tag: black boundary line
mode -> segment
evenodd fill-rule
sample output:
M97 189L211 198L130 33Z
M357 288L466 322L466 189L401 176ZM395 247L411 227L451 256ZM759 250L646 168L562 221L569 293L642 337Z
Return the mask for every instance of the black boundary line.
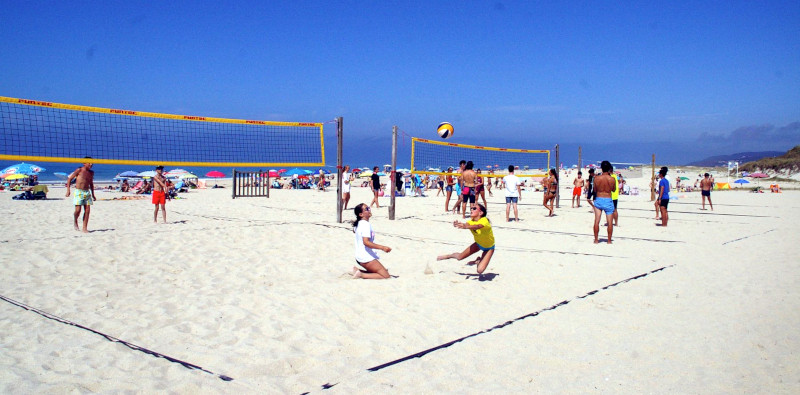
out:
M722 243L722 245L724 245L735 242L743 240L748 238L762 235L776 230L778 229L770 229L770 230L760 233L748 236L747 236L732 240Z
M561 235L565 235L579 237L594 237L590 234L587 234L571 232L565 232L548 230L544 230L528 228L518 228L503 226L497 226L493 225L495 228L512 230L528 232ZM619 236L615 236L614 239L657 242L670 243L685 243L685 241L675 240L666 240L646 238L642 238ZM449 223L452 223L448 221L436 221L434 222Z
M224 381L233 381L231 377L215 373L200 366L171 357L114 337L93 329L62 318L19 302L4 296L0 294L0 299L25 310L30 311L48 319L79 328L91 332L100 336L111 342L120 343L132 350L139 351L143 353L151 355L157 358L163 358L170 362L179 364L188 369L193 370L199 370L215 376Z
M571 299L564 300L548 307L539 310L513 319L484 330L479 331L431 348L385 363L366 369L369 372L375 372L409 360L422 357L435 351L447 348L455 344L476 336L500 329L527 318L535 317L544 312L551 311L568 304L579 299L584 299L596 294L601 291L635 280L639 279L675 266L675 264L656 269L622 280L607 285L595 290L590 291L584 294ZM340 382L334 383L326 383L320 386L323 391L333 387ZM307 394L310 392L305 392L302 394Z
M210 219L233 222L248 222L255 226L260 225L273 224L284 225L311 225L320 226L333 229L351 230L350 226L346 224L330 224L314 222L288 222L284 221L240 219L210 216L197 214L180 214ZM516 247L512 247L509 251L524 252L541 252L574 255L591 256L613 258L627 258L618 256L600 254L582 253L567 251L546 250L538 249L525 249ZM443 240L439 240L423 237L417 237L391 233L380 233L384 236L419 242L434 242L440 244L457 245L461 245L464 243ZM503 227L503 229L508 229L527 230L525 229L511 228ZM682 243L682 241L664 241L667 242L675 242ZM589 235L573 234L583 236L591 236ZM446 221L436 221L444 223Z
M748 217L751 218L778 218L780 217L761 215L736 214L728 213L722 213L711 211L707 212L683 211L679 211L669 210L670 214L674 213L687 214L697 215L720 216ZM624 208L624 211L644 211L655 212L652 208L647 209L637 208Z

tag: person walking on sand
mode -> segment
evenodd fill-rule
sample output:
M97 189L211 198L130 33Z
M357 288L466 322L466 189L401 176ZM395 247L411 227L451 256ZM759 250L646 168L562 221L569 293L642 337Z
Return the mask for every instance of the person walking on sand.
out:
M449 202L452 194L455 187L455 179L452 174L454 169L450 166L447 170L447 174L448 173L445 177L446 186L445 187L445 212L449 212Z
M592 213L594 209L593 201L596 196L596 191L595 193L594 187L595 169L590 167L589 171L589 175L586 184L586 199L589 204L592 208Z
M354 278L371 279L386 279L390 278L389 272L381 263L375 250L379 250L389 253L392 249L387 246L380 245L374 242L375 238L375 234L369 220L372 216L370 207L363 203L358 205L354 209L354 213L357 218L353 222L355 237L355 262L366 270L362 270L355 266L353 268L352 275Z
M345 164L341 178L342 188L343 210L347 210L347 206L350 199L351 177L350 166Z
M486 216L486 207L478 203L476 203L471 206L470 220L464 222L454 221L453 226L460 229L468 229L472 234L474 239L473 243L460 253L459 252L438 256L437 261L449 259L453 259L462 260L479 251L482 251L482 255L467 264L477 264L477 273L482 274L489 264L495 249L495 243L491 223Z
M508 171L509 174L503 177L503 184L505 189L506 211L506 221L510 223L510 211L513 205L514 217L514 221L519 221L517 204L520 199L521 201L521 184L519 178L514 174L515 166L509 164Z
M462 193L463 183L462 174L465 168L466 164L466 160L461 160L459 163L459 169L455 172L457 173L455 189L457 200L452 210L454 214L461 212L462 197Z
M702 206L701 210L706 210L705 205L706 198L707 199L710 207L713 212L713 205L711 199L711 191L713 188L713 183L709 173L704 173L704 179L700 181L700 185L702 198Z
M554 203L556 198L558 185L558 178L556 168L549 169L549 177L544 181L546 186L546 190L544 194L544 199L543 206L549 210L548 218L554 216Z
M660 181L659 182L659 189L657 201L659 205L661 214L661 226L666 228L668 221L668 207L670 196L669 197L670 184L666 177L668 171L668 167L662 167L659 172Z
M572 197L572 208L576 208L575 204L577 199L577 207L580 208L580 199L583 187L585 186L585 181L582 177L582 172L579 170L577 174L577 178L573 182L574 187Z
M164 223L166 223L166 210L165 206L166 200L166 194L168 190L165 177L163 175L164 166L158 166L156 169L156 174L153 178L152 205L153 203L155 207L154 212L154 223L157 223L159 205L161 209Z
M74 212L74 229L79 231L78 218L81 213L81 208L83 208L82 233L88 233L88 224L90 216L91 207L93 204L93 200L96 200L93 181L94 173L92 169L93 164L88 161L82 165L84 166L77 169L70 174L66 182L66 197L70 196L70 189L73 179L75 179L75 191L73 201L75 207ZM88 155L85 159L91 159Z
M369 206L371 208L373 204L376 205L376 208L380 208L378 199L381 186L380 181L380 176L378 175L379 171L379 167L375 166L373 169L373 173L370 177L370 187L373 193L374 197Z
M614 212L612 217L614 226L618 226L618 201L620 189L619 186L619 175L615 173L612 164L611 171L611 175L614 180L615 184L615 188L611 195L612 201L614 208Z
M599 243L598 237L599 233L599 225L603 211L605 212L608 225L607 230L608 238L606 243L612 244L613 225L612 216L615 210L612 201L611 194L616 188L615 180L611 175L612 167L609 161L603 161L601 164L602 175L594 177L594 188L596 193L596 197L594 203L594 210L595 216L593 228L594 240L595 245Z
M461 209L463 218L466 218L466 210L467 204L472 204L476 202L476 198L475 181L477 177L476 173L473 169L474 165L472 161L468 161L465 166L462 172L462 178L463 182L462 187L462 207Z
M484 206L488 207L485 194L486 194L485 185L491 185L489 184L485 184L484 179L482 176L481 169L476 169L477 176L475 181L476 199L476 203L479 196L483 201Z

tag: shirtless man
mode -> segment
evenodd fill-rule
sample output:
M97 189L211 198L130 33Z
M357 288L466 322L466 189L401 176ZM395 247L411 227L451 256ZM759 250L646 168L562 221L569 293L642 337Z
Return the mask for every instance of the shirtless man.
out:
M596 197L594 201L594 209L595 217L593 229L594 235L594 244L599 243L598 237L600 220L603 212L606 214L608 226L607 229L608 236L607 243L612 244L613 225L612 216L615 211L611 195L616 189L616 180L611 175L612 167L609 161L603 161L601 164L602 175L594 177L594 188L596 193Z
M704 179L700 181L700 185L702 198L702 210L706 210L705 207L705 202L707 198L712 211L713 211L713 205L710 197L711 191L713 187L713 180L708 172L704 174Z
M75 192L73 200L75 208L74 213L74 226L75 230L79 230L78 221L81 211L81 207L83 207L83 225L82 232L88 233L88 223L90 215L90 209L94 199L96 200L93 181L94 173L92 169L92 163L84 163L83 166L75 170L68 178L66 182L66 197L70 197L70 189L73 178L75 181ZM91 159L89 156L84 159Z
M152 202L155 206L154 215L154 223L157 223L158 212L160 205L162 212L164 224L166 222L166 211L165 207L166 199L166 194L168 190L165 177L163 175L163 166L158 166L156 169L156 174L153 178Z
M582 177L582 172L579 170L577 174L577 178L573 181L574 189L573 187L572 204L572 208L575 208L576 198L577 200L577 207L580 208L580 198L582 190L585 185L585 181Z
M475 203L476 195L476 182L477 174L473 169L474 165L472 161L467 161L462 174L462 204L461 209L463 218L467 218L466 211L466 206L468 202L471 205Z

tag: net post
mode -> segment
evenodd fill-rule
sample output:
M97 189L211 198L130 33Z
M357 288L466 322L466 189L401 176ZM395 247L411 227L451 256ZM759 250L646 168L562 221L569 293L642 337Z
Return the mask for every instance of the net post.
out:
M651 171L651 178L650 182L654 184L655 174L655 154L652 154ZM650 196L651 194L650 200L653 201L655 200L655 185L653 185L650 189Z
M560 170L559 166L560 160L560 148L558 144L556 144L555 149L555 168L557 176L558 177L560 177ZM559 181L559 185L556 189L556 208L560 208L560 192L561 186Z
M338 224L342 222L342 207L343 209L342 195L343 179L342 181L343 161L343 118L341 117L336 118L337 130L337 191L336 195L337 203L337 214L336 219Z
M232 199L235 199L236 195L237 179L237 172L235 168L233 169L232 170L232 189L231 187L232 193Z
M579 146L578 153L578 170L579 172L582 168L582 148L583 147Z
M391 196L390 194L389 219L391 220L395 220L396 200L395 192L396 188L395 183L396 183L397 159L397 131L398 127L395 125L392 129L392 169L390 173L390 184L389 182Z

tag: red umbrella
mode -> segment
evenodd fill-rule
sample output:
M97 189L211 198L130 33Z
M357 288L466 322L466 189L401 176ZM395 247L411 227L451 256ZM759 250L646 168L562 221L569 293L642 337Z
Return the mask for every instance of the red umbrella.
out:
M227 176L223 173L219 171L211 171L206 174L207 177L218 178L223 178Z
M755 178L767 178L770 176L766 174L758 172L759 173L754 173L750 174L750 177Z
M278 170L279 173L283 173L287 171L287 169L282 169Z
M269 177L275 178L276 177L280 177L278 172L276 171L269 171L268 173Z

